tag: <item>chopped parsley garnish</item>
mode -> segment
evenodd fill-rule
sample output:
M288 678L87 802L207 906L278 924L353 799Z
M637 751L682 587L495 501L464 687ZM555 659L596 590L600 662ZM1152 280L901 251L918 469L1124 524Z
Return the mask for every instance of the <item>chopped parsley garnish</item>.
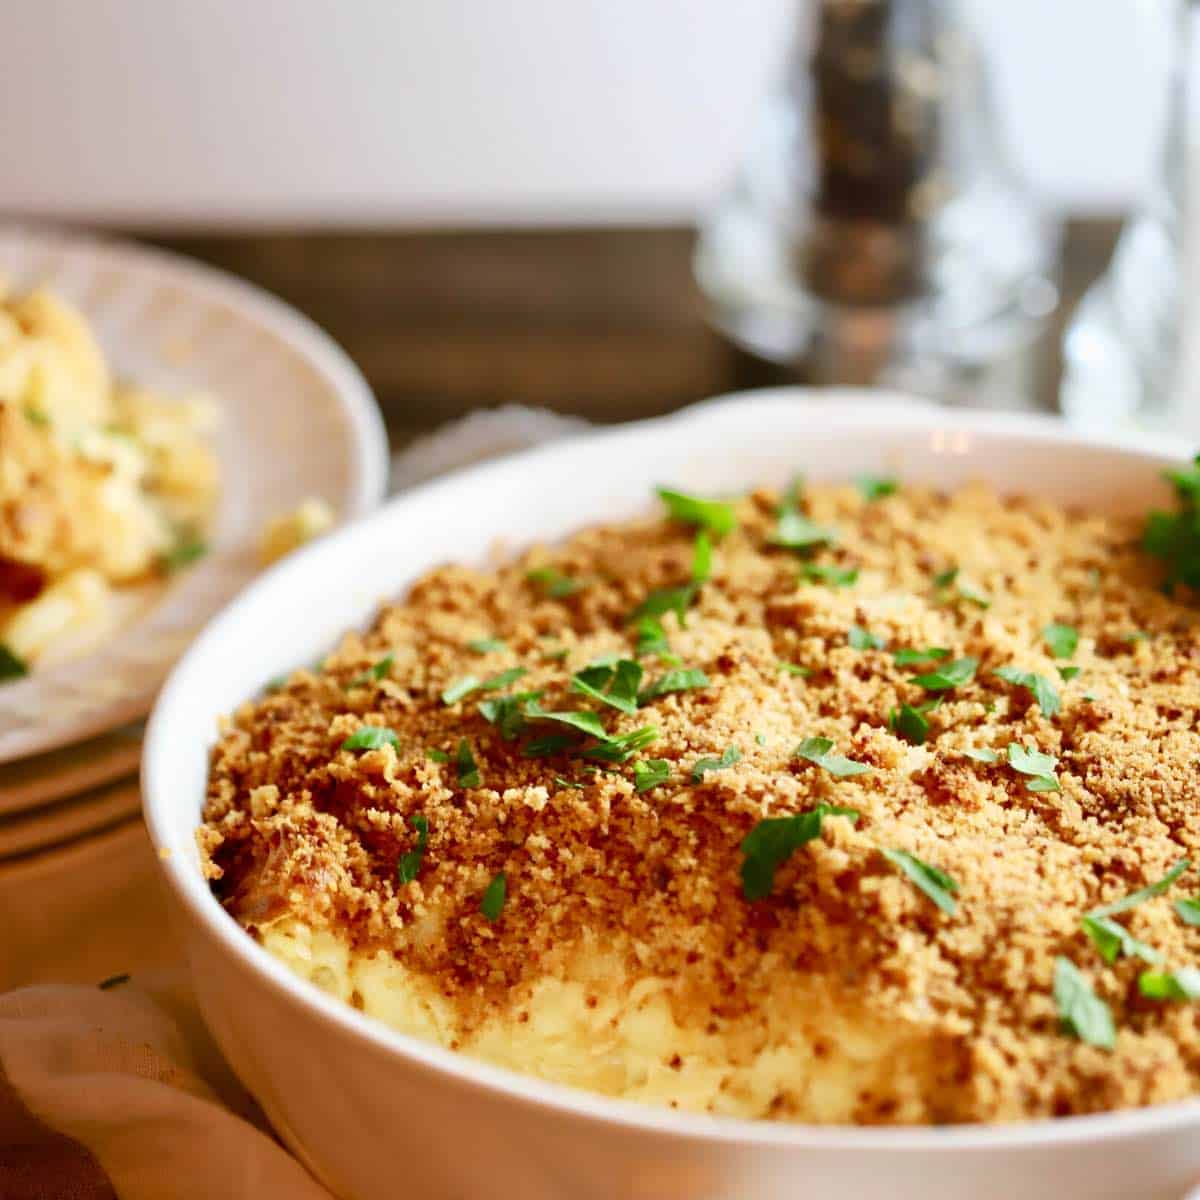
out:
M953 895L959 891L958 884L945 873L905 851L884 848L879 852L944 912L953 915L956 910L956 901Z
M25 677L28 673L28 667L25 662L5 645L0 644L0 681L7 681Z
M963 754L972 760L987 764L996 764L1000 759L1000 755L992 748L980 748L964 749Z
M1049 719L1061 711L1061 700L1053 684L1042 675L1024 671L1012 666L1001 666L994 671L995 675L1006 682L1029 691L1045 716Z
M781 661L777 665L780 670L790 675L807 678L812 675L814 669L789 662Z
M599 744L584 751L584 757L601 761L620 763L627 761L634 754L656 741L658 736L658 729L653 726L644 726L625 734L607 738Z
M798 503L802 483L798 478L792 485L779 508L777 526L769 540L772 544L793 549L809 549L818 545L836 543L837 535L835 530L819 526L799 510Z
M1059 659L1071 659L1076 651L1079 639L1078 631L1074 627L1059 623L1050 623L1041 630L1042 637L1052 656Z
M1089 983L1071 960L1060 955L1055 962L1053 992L1061 1025L1065 1032L1072 1034L1088 1044L1111 1050L1115 1044L1115 1030L1111 1012L1107 1004L1095 995Z
M563 661L568 657L570 652L568 648L562 647L563 648L547 649L542 652L543 658L547 661Z
M620 659L611 664L594 664L573 675L571 681L571 691L586 695L627 714L635 713L639 702L638 691L643 674L642 665L632 660Z
M541 692L524 692L482 700L477 706L477 710L484 719L496 726L503 740L511 741L522 732L526 724L524 705L529 701L540 698Z
M506 874L502 871L495 875L484 892L480 904L480 909L484 917L490 922L494 922L499 919L506 900L507 888Z
M1093 917L1107 917L1128 911L1148 900L1164 894L1191 866L1190 860L1185 857L1176 862L1162 879L1141 888L1118 900L1092 910L1089 915Z
M398 747L400 743L397 735L391 728L368 725L360 728L345 739L341 745L340 749L354 751L379 749L386 745Z
M699 530L696 535L694 546L692 568L692 581L697 584L702 584L710 580L712 568L712 547L710 539L704 530Z
M480 773L469 742L465 737L459 741L455 757L455 762L459 786L466 788L477 788L481 785Z
M523 749L521 754L525 757L545 757L552 756L574 747L577 743L577 737L567 734L552 734L530 741Z
M729 533L736 527L737 522L734 505L728 502L703 498L679 492L661 486L656 489L659 497L666 506L672 519L678 522L710 530L719 537Z
M426 751L426 757L431 761L443 764L450 762L450 757L447 752L438 748L428 748Z
M453 683L443 691L441 698L444 704L451 705L463 699L476 690L502 690L518 680L528 673L526 668L517 666L508 669L484 680L469 675Z
M1183 967L1171 972L1156 972L1144 971L1139 976L1139 990L1142 996L1157 1000L1192 1001L1200 998L1200 970L1192 967Z
M491 637L472 640L467 643L467 648L476 653L482 655L494 652L503 651L507 649L506 643L498 638Z
M110 990L120 986L129 982L131 978L130 973L121 973L109 977L99 982L97 986L99 990Z
M1057 758L1025 747L1016 743L1009 743L1006 751L1008 765L1020 774L1027 776L1026 787L1031 792L1061 791L1061 787L1054 773L1058 764Z
M897 709L892 709L889 715L889 727L914 746L924 744L928 736L929 724L924 713L930 709L929 705L915 706L904 704Z
M932 581L934 588L940 590L948 588L953 585L957 578L959 573L959 567L952 567L938 573L934 576Z
M468 675L452 683L442 692L441 699L444 704L451 705L461 700L481 686L481 681L475 676Z
M1059 666L1057 670L1063 682L1068 682L1077 677L1081 669L1077 666Z
M885 649L886 643L884 639L857 625L852 625L848 632L848 644L856 650Z
M860 492L868 502L873 502L891 495L898 491L899 483L892 478L863 475L857 478L856 483Z
M397 863L397 881L402 885L410 883L417 878L428 840L428 820L424 814L417 813L410 816L409 822L417 831L417 842L413 849L402 854Z
M389 653L365 671L350 680L347 686L352 687L361 686L371 682L376 682L387 676L394 664L394 655Z
M1125 928L1107 916L1088 914L1081 919L1081 925L1104 960L1111 964L1121 956L1138 957L1151 964L1160 963L1162 955L1156 950L1132 936Z
M164 553L161 560L164 569L170 573L183 569L206 555L209 548L207 542L195 533L183 533L171 548Z
M638 793L642 793L667 782L671 774L671 764L668 760L658 759L635 760L632 765L635 789Z
M46 427L51 424L51 420L48 414L43 410L31 405L26 405L23 410L25 416L29 423L37 427Z
M655 590L649 593L632 614L632 619L640 622L644 617L660 617L669 612L675 612L681 627L686 627L686 614L697 593L697 586L693 581L689 583Z
M923 665L944 660L951 656L951 649L940 647L932 647L924 649L903 648L894 652L893 658L897 667Z
M980 592L969 583L961 578L959 567L952 567L935 575L932 582L934 587L939 593L943 593L942 600L946 598L944 594L953 588L958 598L985 609L991 606L991 599Z
M542 709L535 699L525 704L525 716L531 720L549 721L565 725L603 741L609 737L600 718L596 713L586 711L563 711L553 712Z
M794 756L802 758L822 768L838 778L850 777L870 772L872 768L868 765L831 753L834 744L831 739L820 737L810 737L803 740L794 750Z
M676 668L668 671L638 695L637 703L643 705L654 699L667 694L707 687L711 681L701 668Z
M1192 927L1200 927L1200 898L1182 898L1175 901L1173 906L1176 913L1185 924Z
M587 786L585 782L581 781L568 779L560 775L554 776L554 783L558 786L562 788L578 790L583 790Z
M691 778L694 783L699 784L703 782L707 773L714 771L726 769L736 764L742 757L740 749L731 745L723 753L720 757L702 757L694 763L691 772Z
M1142 544L1146 553L1163 561L1166 568L1164 588L1169 591L1179 582L1193 588L1200 586L1200 479L1200 454L1192 467L1166 472L1165 476L1176 490L1178 513L1154 511L1149 514L1143 531Z
M797 849L821 836L823 819L827 816L842 816L857 824L861 814L855 809L821 804L806 812L785 817L763 819L748 833L741 846L744 859L740 870L745 898L751 902L764 898L772 891L776 871Z
M972 681L979 663L977 659L969 657L949 661L932 672L912 677L909 681L928 691L944 691L956 688Z
M858 568L844 568L832 565L805 563L801 569L801 577L809 581L827 584L832 587L846 587L851 586L858 580L859 572Z
M545 595L551 598L558 599L569 597L583 588L584 584L552 567L544 567L529 571L526 576L527 580L539 586Z
M635 646L635 656L640 657L657 656L669 663L678 663L678 658L671 652L666 633L661 623L656 617L647 615L639 618L637 624L637 638Z

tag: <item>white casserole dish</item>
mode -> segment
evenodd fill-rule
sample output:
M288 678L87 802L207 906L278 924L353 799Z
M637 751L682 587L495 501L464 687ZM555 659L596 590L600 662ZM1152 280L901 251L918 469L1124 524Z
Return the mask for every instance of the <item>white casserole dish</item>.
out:
M1044 417L946 412L894 394L781 390L721 398L672 417L579 438L463 472L392 501L373 515L289 559L241 595L198 639L163 689L146 735L143 769L146 816L178 915L202 1010L225 1054L290 1146L335 1194L355 1200L380 1200L402 1192L426 1200L508 1196L529 1200L781 1200L804 1196L937 1200L1064 1200L1177 1200L1200 1176L1200 1100L1131 1112L1004 1127L836 1128L733 1121L649 1109L521 1077L393 1032L301 980L252 941L220 907L200 875L194 841L217 718L283 670L318 657L346 628L367 622L379 600L400 592L423 571L446 560L483 561L494 545L558 539L581 525L645 512L657 481L715 494L788 479L798 471L818 480L886 472L948 486L972 479L1098 510L1137 512L1171 501L1159 472L1189 455L1187 446L1160 436L1080 434Z

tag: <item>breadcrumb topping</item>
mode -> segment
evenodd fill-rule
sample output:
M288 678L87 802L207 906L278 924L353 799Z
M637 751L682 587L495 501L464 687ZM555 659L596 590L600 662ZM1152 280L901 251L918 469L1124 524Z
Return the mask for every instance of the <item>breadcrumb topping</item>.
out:
M1134 956L1105 962L1080 924L1083 914L1160 878L1182 857L1200 858L1200 636L1194 611L1163 593L1132 521L1079 513L973 486L948 495L912 487L870 502L853 487L811 487L802 511L839 536L808 559L843 571L802 575L798 554L770 543L779 497L761 490L737 502L738 528L714 544L712 572L685 613L662 616L672 654L708 684L654 697L630 714L570 690L571 675L604 656L634 658L632 612L650 592L686 582L692 569L693 531L661 518L593 529L494 569L438 568L325 659L235 712L216 745L199 842L215 893L251 933L284 918L335 931L364 951L387 951L451 1001L463 1031L519 1004L533 982L558 972L588 939L621 949L630 977L668 978L680 1026L754 1031L779 987L800 978L852 1003L866 1026L903 1025L937 1057L913 1104L911 1080L863 1091L853 1115L861 1123L1003 1121L1151 1104L1192 1095L1200 1080L1200 1039L1192 1005L1143 998ZM511 740L479 711L480 700L536 691L544 711L594 711L613 735L653 725L658 738L625 763L522 753L530 738L570 731L538 720ZM761 819L801 813L823 803L857 810L859 820L827 815L821 833L779 864L769 895L750 902L743 893L741 843ZM937 666L897 666L894 651L932 647L979 660L973 679L942 694L918 746L888 727L890 710L935 698L910 679ZM1189 873L1170 891L1114 918L1176 969L1200 959L1200 931L1178 918L1171 901L1200 890ZM1053 993L1055 961L1069 957L1114 1014L1115 1047L1091 1045L1062 1028ZM944 912L880 852L904 850L956 882L954 912ZM1059 791L1033 791L1005 757L1010 743L1056 757ZM794 750L814 736L871 771L842 778ZM1042 632L1052 622L1076 628L1075 677L1062 679ZM1031 690L995 675L1007 665L1053 682L1062 710L1048 717ZM467 675L483 682L519 665L528 672L503 688L442 700ZM363 725L392 729L398 742L359 752L340 748ZM633 759L669 763L668 781L637 792ZM397 863L418 847L417 813L427 819L428 837L414 880L401 883ZM496 921L480 912L482 894L503 871L508 895ZM462 741L478 769L478 786L460 785ZM695 776L698 759L719 759L735 746L739 760ZM648 654L643 688L672 668ZM851 627L870 632L885 648L851 646ZM769 1115L814 1120L782 1097ZM547 589L546 579L564 577L581 586ZM966 753L992 749L996 763Z

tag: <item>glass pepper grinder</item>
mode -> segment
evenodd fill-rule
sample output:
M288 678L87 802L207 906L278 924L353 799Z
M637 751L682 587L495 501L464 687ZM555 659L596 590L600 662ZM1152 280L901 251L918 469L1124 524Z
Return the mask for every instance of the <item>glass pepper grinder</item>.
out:
M817 0L803 11L789 64L766 106L737 176L701 229L694 267L715 324L738 344L807 383L892 386L950 402L1012 405L1028 395L1028 350L1058 300L1051 267L1057 250L1057 230L1013 174L999 149L978 49L953 0Z

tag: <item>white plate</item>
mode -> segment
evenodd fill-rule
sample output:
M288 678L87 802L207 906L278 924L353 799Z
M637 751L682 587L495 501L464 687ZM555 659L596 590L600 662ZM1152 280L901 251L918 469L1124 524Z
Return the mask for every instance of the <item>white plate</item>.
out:
M112 785L10 818L0 818L0 860L45 851L102 831L133 815L139 807L140 795L137 780Z
M220 508L209 554L167 586L157 601L88 655L35 672L27 679L0 687L0 763L75 742L145 714L167 671L198 629L257 573L256 542L265 523L313 495L329 500L341 521L363 514L383 496L386 478L386 436L369 388L347 356L317 327L273 296L215 270L156 250L63 233L18 229L0 233L0 274L18 287L45 282L77 304L95 329L118 375L169 392L206 391L219 403L224 423L216 444L223 479Z
M377 597L396 593L447 557L482 564L498 537L512 544L555 540L586 524L647 512L655 482L721 494L756 483L783 484L798 470L818 480L890 472L948 487L981 477L1002 488L1110 512L1140 513L1172 500L1160 471L1187 458L1191 447L1161 436L1080 434L1043 417L939 411L910 401L885 405L864 393L812 394L793 389L734 397L670 418L573 439L477 468L403 495L368 519L297 555L251 588L203 633L168 681L148 726L143 764L146 817L178 912L201 1008L224 1053L287 1141L335 1194L365 1200L394 1196L397 1162L404 1162L406 1190L431 1200L504 1192L528 1200L610 1200L614 1196L698 1200L772 1200L840 1195L862 1200L1063 1200L1178 1200L1200 1177L1200 1100L1133 1111L997 1127L835 1128L723 1119L639 1106L521 1076L388 1029L293 974L244 932L217 902L200 870L195 842L217 717L250 695L271 675L321 654L345 629L368 621ZM355 588L325 588L329 578L355 580ZM311 600L297 613L295 595Z
M144 723L136 722L112 732L71 746L0 766L0 818L69 797L135 773L140 755Z

